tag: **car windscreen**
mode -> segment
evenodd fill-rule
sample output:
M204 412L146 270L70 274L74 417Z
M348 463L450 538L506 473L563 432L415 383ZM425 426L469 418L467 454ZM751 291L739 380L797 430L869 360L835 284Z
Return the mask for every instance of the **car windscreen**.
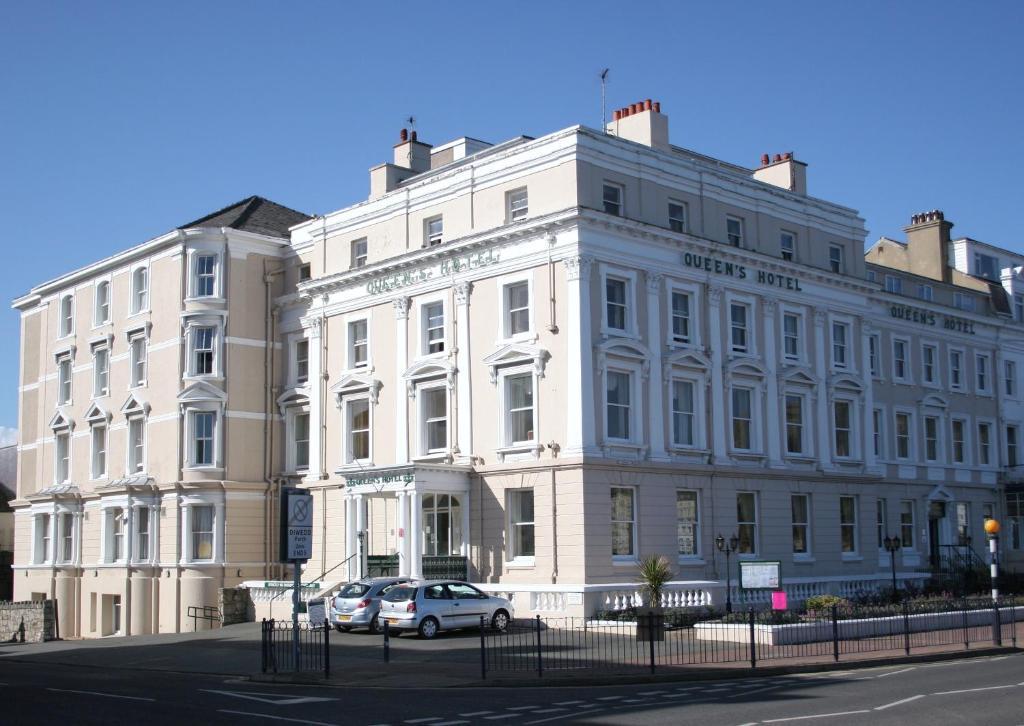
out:
M396 586L391 589L385 594L383 599L390 602L406 602L415 599L417 589L415 587L401 586Z
M365 595L370 591L371 585L364 583L354 582L348 584L342 589L338 595L339 598L346 599L351 599L363 597Z

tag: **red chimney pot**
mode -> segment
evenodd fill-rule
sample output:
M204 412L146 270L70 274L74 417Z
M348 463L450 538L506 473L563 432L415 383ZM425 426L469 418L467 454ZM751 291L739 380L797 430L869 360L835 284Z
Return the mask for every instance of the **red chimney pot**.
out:
M410 135L411 141L417 141L417 131L413 130Z
M407 141L408 136L408 132L407 129L403 128L400 131L400 141L403 142Z
M648 111L652 110L652 100L647 98L644 102L644 110Z
M653 108L654 112L659 113L660 113L660 102L656 101L653 104Z
M773 161L776 163L782 161L782 159L781 154L776 153L774 156Z
M615 121L619 121L621 117L621 110L615 110L613 114L613 120Z
M761 165L764 166L768 165L770 162L770 158L769 154L762 154L761 157Z

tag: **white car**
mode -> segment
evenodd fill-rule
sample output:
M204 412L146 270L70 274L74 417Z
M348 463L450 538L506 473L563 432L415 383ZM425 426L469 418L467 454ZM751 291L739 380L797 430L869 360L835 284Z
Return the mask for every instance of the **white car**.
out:
M397 585L388 591L381 600L380 618L386 620L390 631L417 631L421 638L432 639L439 631L470 627L479 627L482 616L484 624L500 631L506 630L513 619L513 607L509 600L488 594L465 582L456 581L434 580Z

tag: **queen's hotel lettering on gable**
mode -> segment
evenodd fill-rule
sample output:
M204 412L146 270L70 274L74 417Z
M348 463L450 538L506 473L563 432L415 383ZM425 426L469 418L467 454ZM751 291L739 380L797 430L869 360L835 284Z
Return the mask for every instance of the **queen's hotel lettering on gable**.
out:
M367 292L372 295L380 294L437 278L492 265L498 263L501 254L493 250L488 250L472 254L455 256L444 259L430 266L415 269L381 276L370 280L366 286Z
M893 318L931 327L938 325L940 316L935 312L910 306L892 305L890 309L890 316ZM974 322L960 318L942 315L942 329L965 333L975 335Z

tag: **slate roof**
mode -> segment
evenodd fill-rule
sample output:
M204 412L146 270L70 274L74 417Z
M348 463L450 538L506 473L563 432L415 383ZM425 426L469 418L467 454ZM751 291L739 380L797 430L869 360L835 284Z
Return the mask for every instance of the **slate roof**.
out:
M247 232L276 237L288 237L290 227L309 220L310 216L279 204L259 196L251 196L247 198L193 221L179 226L180 229L203 227L227 227Z

